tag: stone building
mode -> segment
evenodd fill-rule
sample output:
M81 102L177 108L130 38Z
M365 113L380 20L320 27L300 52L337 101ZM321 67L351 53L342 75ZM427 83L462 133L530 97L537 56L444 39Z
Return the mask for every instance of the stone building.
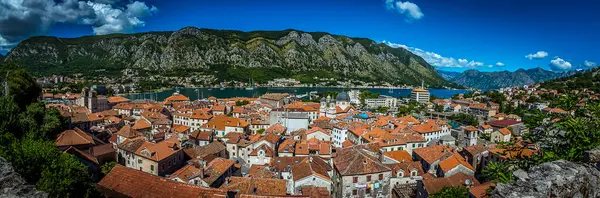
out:
M364 144L341 149L337 152L337 156L334 160L333 190L333 197L340 198L345 197L391 197L391 190L390 179L392 175L392 169L381 163L379 149L375 144Z

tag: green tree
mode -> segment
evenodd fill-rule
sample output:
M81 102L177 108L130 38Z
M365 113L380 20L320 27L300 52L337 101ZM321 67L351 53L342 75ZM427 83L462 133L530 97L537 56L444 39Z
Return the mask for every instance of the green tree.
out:
M23 69L18 69L20 70L5 71L2 73L0 75L6 75L6 71L9 74L7 79L9 87L9 94L15 96L13 97L19 100L15 100L19 107L24 108L28 105L36 101L39 97L41 93L42 89L32 76Z
M52 197L90 197L94 192L94 183L91 177L87 172L87 167L72 156L63 152L53 163L51 163L49 167L43 170L41 180L36 184L36 188L48 193Z
M483 171L483 174L486 179L495 183L507 183L511 181L513 177L512 175L512 171L510 171L510 167L508 164L501 162L494 162L492 161L488 163Z
M258 129L256 133L259 134L263 134L265 131L265 129L259 129L259 131Z
M441 190L429 196L431 198L466 198L470 197L468 195L469 190L465 187L445 187Z
M20 173L23 178L27 181L33 183L37 182L41 177L42 171L52 164L53 160L59 157L60 153L53 142L49 141L44 141L30 137L26 137L20 141L16 141L11 144L11 150L8 156L4 156L11 162L16 172Z
M246 100L237 100L235 105L238 106L243 106L248 104L250 103Z
M101 171L103 175L107 175L114 167L117 164L114 162L108 162L101 166Z

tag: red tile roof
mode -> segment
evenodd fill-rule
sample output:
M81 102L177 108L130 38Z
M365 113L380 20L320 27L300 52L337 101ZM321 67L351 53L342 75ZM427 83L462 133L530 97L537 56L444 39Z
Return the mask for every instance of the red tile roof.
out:
M165 99L165 102L171 102L186 101L190 101L190 99L184 95L175 93L175 94L172 95Z
M412 157L411 154L404 150L395 150L397 151L384 152L384 155L400 163L405 162L410 162L412 161Z
M192 198L205 197L225 197L227 193L223 190L219 189L207 188L190 185L174 181L137 170L125 167L117 164L97 185L98 190L108 197L158 198L177 197L188 197Z
M429 176L423 176L423 183L425 188L429 195L436 194L434 193L438 192L444 188L442 187L454 187L465 186L466 181L468 180L470 181L472 185L477 185L480 183L473 177L460 172L445 178L434 178L429 174L424 174Z
M286 180L280 179L259 178L245 177L227 177L227 184L221 185L220 189L237 192L240 194L255 195L273 195L286 196Z
M436 146L431 146L427 147L414 149L413 152L414 154L419 156L420 157L428 163L431 164L436 161L453 154L453 150L447 146L443 145L434 145Z
M56 141L56 145L60 147L61 146L72 146L89 144L91 145L95 144L95 142L92 137L92 136L83 131L78 128L74 128L73 130L67 130L63 132L57 137Z
M293 176L294 182L312 175L314 175L323 179L331 182L331 179L327 171L331 170L330 166L319 157L308 157L303 160L299 163L291 167L291 171Z
M358 175L376 173L391 171L392 170L380 162L377 155L379 149L377 145L371 144L363 144L341 149L337 151L337 155L334 159L334 166L342 176L351 175Z

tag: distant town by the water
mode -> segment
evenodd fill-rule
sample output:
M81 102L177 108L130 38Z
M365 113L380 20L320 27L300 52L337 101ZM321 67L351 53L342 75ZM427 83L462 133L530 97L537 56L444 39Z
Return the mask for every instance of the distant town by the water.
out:
M248 97L257 97L267 93L288 93L293 94L299 97L308 97L312 93L337 92L346 92L352 90L358 90L362 91L367 90L373 93L398 98L403 98L410 97L412 89L392 88L349 88L327 87L257 87L252 89L240 88L176 88L155 93L143 93L126 95L125 97L133 100L140 99L149 99L159 101L161 101L177 92L187 96L192 100L196 100L200 98L207 98L211 96L219 98ZM456 89L458 90L442 89L428 89L431 95L440 98L449 98L456 94L466 93L470 90Z

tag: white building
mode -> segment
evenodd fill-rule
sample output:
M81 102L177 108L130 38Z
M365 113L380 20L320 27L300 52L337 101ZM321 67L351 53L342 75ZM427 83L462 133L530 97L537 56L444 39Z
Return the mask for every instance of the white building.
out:
M418 102L423 103L428 102L430 99L430 94L428 90L420 88L416 88L418 89L413 89L411 95L411 99Z
M332 130L332 137L333 141L332 142L334 147L341 148L344 141L347 140L347 135L349 126L350 125L344 122L339 122L341 123L337 123Z
M369 108L390 107L388 108L396 107L398 99L390 96L381 95L380 97L376 98L365 99L365 105Z
M354 110L354 108L350 103L351 100L349 96L346 92L340 92L336 97L335 99L332 99L331 96L327 96L327 98L325 98L321 99L320 112L321 116L325 116L331 118L335 118L338 114L342 114L347 113Z
M358 90L350 90L348 93L348 94L350 98L350 102L354 104L360 104L360 91Z

